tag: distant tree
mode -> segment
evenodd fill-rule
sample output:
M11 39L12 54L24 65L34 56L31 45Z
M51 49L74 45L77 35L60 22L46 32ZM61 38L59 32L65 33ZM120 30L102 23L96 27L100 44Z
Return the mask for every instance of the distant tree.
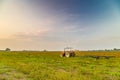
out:
M47 52L46 48L45 50L42 51Z
M114 48L114 50L117 50L117 48Z
M106 48L105 51L108 51Z
M6 48L5 51L11 51L11 49L10 48Z

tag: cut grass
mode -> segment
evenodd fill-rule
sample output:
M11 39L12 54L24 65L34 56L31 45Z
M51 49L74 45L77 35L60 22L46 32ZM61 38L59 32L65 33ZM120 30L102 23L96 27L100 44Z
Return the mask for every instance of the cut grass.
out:
M2 63L0 63L0 80L27 80L26 75L20 72L19 72L16 70L10 67L5 65Z
M59 52L0 52L0 80L119 80L120 78L120 59L119 57L107 59L100 59L96 60L95 58L87 57L83 57L83 53L84 52L80 53L79 52L77 57L69 58L61 58L58 53L61 53ZM98 54L99 52L85 52L84 56L89 55L90 55L89 53L99 56L101 56L101 52L100 51L100 55ZM118 52L113 54L119 55ZM112 55L112 52L110 52L110 55ZM105 52L104 55L106 55ZM108 52L107 55L108 57ZM82 57L81 55L82 54Z

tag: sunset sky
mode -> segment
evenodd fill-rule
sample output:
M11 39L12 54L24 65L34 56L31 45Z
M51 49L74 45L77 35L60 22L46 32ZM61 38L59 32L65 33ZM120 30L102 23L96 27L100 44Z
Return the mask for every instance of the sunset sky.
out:
M41 50L45 49L50 50L63 50L64 47L69 46L74 48L75 49L85 50L98 49L105 49L120 48L120 0L0 0L0 49L4 49L8 47L12 49L13 50L22 50L26 49L31 50Z

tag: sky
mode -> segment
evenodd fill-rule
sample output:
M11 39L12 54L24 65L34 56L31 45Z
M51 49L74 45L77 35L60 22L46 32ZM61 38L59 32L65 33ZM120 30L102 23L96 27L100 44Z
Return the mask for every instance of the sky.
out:
M0 49L10 48L13 50L42 50L46 49L47 50L63 50L64 47L72 47L75 49L84 50L103 49L107 49L120 48L120 0L0 0Z

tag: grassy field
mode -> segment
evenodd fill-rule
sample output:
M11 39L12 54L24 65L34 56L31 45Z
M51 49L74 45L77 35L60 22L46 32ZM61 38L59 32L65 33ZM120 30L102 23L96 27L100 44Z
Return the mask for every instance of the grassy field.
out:
M120 52L116 51L96 51L90 52L92 51L85 51L81 52L76 52L77 56L76 57L66 58L62 58L59 56L61 52L0 52L0 80L120 80ZM102 58L98 59L90 57L88 57L92 55L93 56L115 56L115 57L108 59Z

